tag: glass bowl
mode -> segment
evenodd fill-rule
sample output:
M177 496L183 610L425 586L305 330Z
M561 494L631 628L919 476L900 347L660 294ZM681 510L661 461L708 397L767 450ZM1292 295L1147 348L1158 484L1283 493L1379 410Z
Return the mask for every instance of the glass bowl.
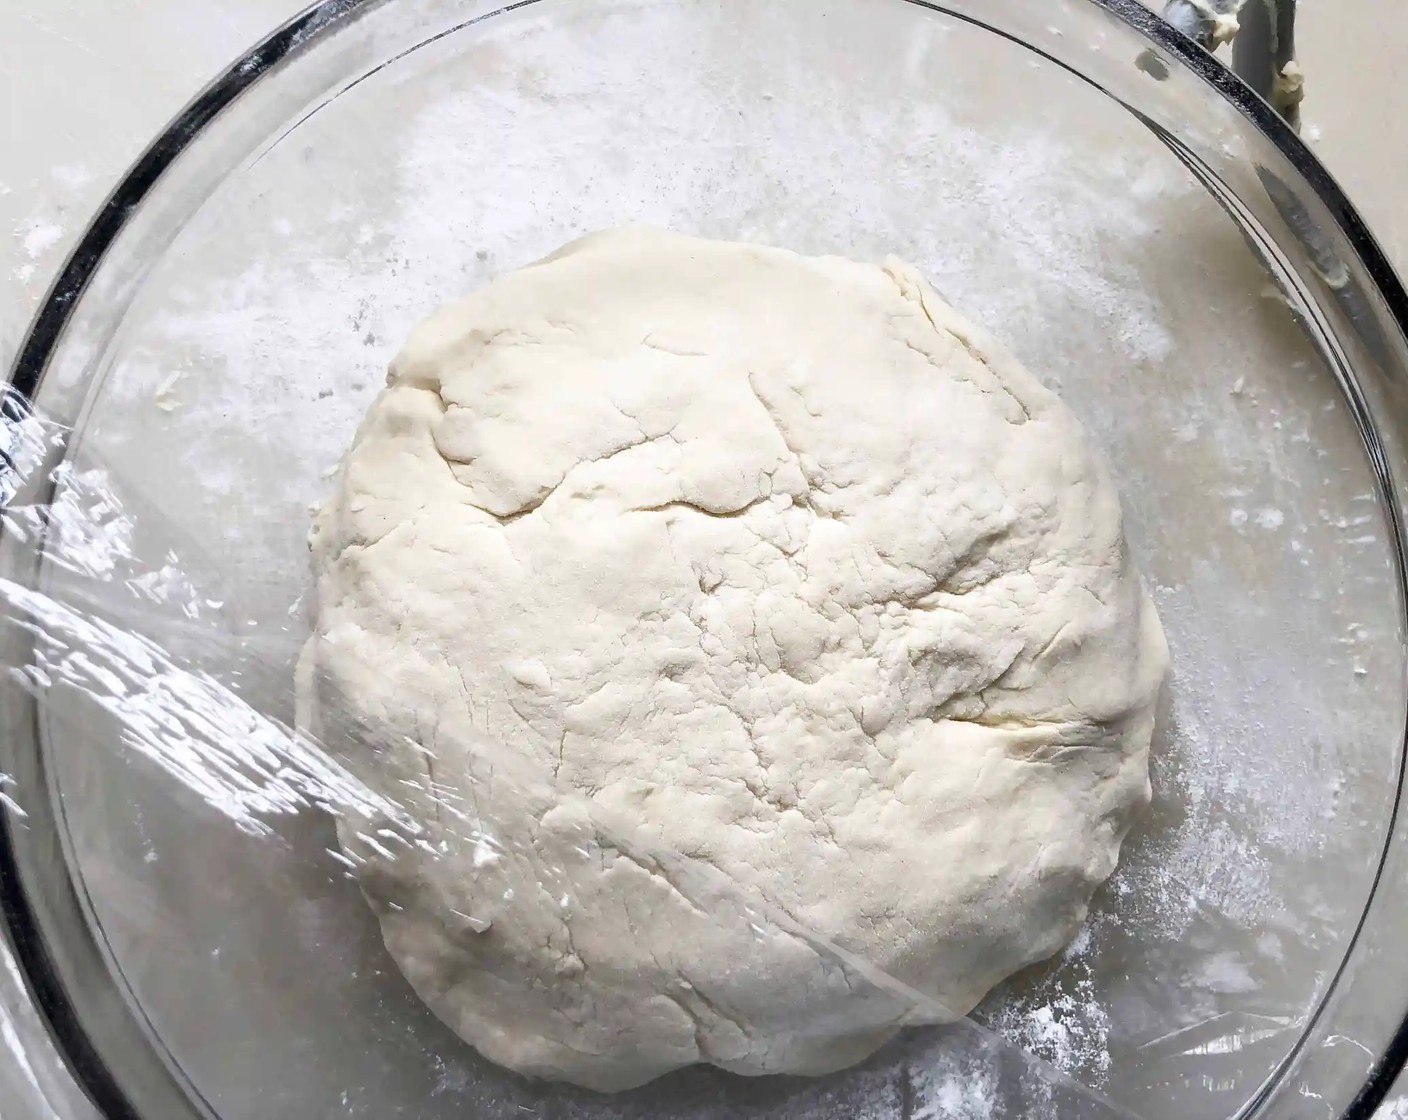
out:
M12 377L8 499L0 565L5 600L0 903L25 978L72 1070L107 1117L629 1118L1210 1117L1368 1117L1404 1058L1408 973L1395 936L1408 920L1402 790L1405 718L1403 525L1405 296L1382 255L1334 183L1280 119L1216 62L1130 0L783 0L747 5L720 0L325 0L254 49L194 102L143 157L96 218L35 321ZM335 842L317 765L290 737L293 662L304 636L308 515L410 325L437 305L588 231L631 222L863 259L906 258L1062 394L1113 462L1133 546L1160 608L1175 660L1153 758L1155 799L1071 948L1006 983L959 1025L912 1031L862 1066L824 1079L743 1079L695 1068L615 1098L530 1082L487 1064L421 1007L389 959Z

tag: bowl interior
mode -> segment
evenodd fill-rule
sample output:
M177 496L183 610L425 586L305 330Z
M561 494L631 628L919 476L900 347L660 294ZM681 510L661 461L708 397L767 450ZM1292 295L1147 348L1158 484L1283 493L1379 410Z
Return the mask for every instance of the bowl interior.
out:
M129 298L97 304L103 339L84 356L83 402L58 500L120 509L104 523L118 568L77 579L70 555L89 538L56 536L44 589L161 646L173 665L219 681L226 729L256 717L292 722L292 662L303 639L308 517L408 328L437 305L588 231L634 222L860 259L905 258L1064 396L1113 463L1133 545L1167 628L1174 664L1154 760L1155 800L1075 945L995 991L966 1025L908 1036L861 1069L818 1081L738 1078L698 1069L612 1100L524 1082L487 1064L420 1006L385 953L323 814L240 797L199 746L183 759L134 728L133 711L49 692L41 700L42 745L95 931L157 1044L217 1116L620 1117L1005 1116L1039 1084L1061 1116L1122 1108L1151 1120L1236 1113L1294 1046L1344 956L1371 890L1396 792L1404 713L1402 621L1391 526L1337 367L1294 309L1317 298L1267 266L1241 220L1153 131L1114 100L1019 42L955 14L899 0L789 0L746 6L718 0L538 0L514 6L378 4L285 63L310 83L217 119L237 152L181 227L134 250L143 275ZM1051 7L1049 32L1084 5ZM1112 22L1108 52L1126 47Z

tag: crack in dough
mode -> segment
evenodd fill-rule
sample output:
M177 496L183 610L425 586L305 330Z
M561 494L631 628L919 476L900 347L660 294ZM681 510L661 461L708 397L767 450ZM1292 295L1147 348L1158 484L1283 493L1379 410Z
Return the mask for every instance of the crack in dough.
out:
M631 229L593 235L436 313L414 331L360 430L311 533L317 616L300 675L300 716L360 777L424 822L427 842L392 850L364 822L339 824L393 957L428 1006L489 1058L521 1072L616 1091L698 1061L746 1074L830 1072L864 1058L904 1025L965 1014L999 980L1069 941L1148 792L1147 755L1167 654L1160 625L1127 553L1116 492L1083 431L1052 393L939 299L916 271Z

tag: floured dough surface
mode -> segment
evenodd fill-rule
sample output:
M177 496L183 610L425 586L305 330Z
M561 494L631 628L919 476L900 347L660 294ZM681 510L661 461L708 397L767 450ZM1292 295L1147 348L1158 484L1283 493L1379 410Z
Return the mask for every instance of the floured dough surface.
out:
M529 1074L620 1090L695 1061L746 1073L825 1073L864 1058L904 1024L965 1014L1002 977L1057 950L1074 935L1148 791L1147 754L1167 655L1160 625L1124 546L1117 495L1078 423L1051 393L954 313L915 271L633 229L593 235L438 312L414 331L358 435L312 533L318 618L302 664L301 717L367 783L406 806L422 830L409 839L375 820L339 822L392 956L429 1007L490 1059Z

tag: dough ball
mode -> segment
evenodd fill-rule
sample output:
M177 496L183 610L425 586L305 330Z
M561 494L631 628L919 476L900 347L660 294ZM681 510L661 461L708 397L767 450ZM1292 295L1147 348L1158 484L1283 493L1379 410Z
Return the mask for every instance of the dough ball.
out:
M866 1057L904 1025L965 1015L997 981L1059 949L1075 934L1148 792L1147 755L1167 653L1159 622L1126 550L1116 492L1079 425L1054 396L942 302L916 271L631 229L590 236L437 312L414 331L359 432L312 533L317 619L302 665L301 718L367 784L406 807L418 832L349 816L338 825L393 957L428 1006L491 1060L524 1073L615 1091L699 1061L744 1074L830 1072Z

